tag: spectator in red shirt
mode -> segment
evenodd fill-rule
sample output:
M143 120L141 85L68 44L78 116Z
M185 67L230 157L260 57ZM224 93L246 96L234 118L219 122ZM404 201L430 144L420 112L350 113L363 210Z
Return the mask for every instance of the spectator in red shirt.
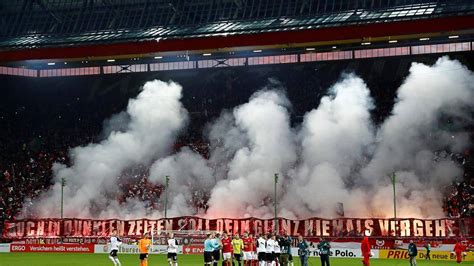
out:
M370 266L370 264L371 250L369 241L368 236L365 236L362 242L361 243L361 250L363 257L363 261L362 261L364 266Z
M456 255L456 261L457 263L461 263L462 261L462 257L463 253L465 250L465 246L459 241L455 244L454 249L454 251Z

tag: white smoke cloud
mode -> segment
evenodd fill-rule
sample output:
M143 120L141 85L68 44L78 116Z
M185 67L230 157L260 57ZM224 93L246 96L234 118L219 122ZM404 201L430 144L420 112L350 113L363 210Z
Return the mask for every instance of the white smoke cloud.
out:
M174 139L180 130L185 126L187 119L187 113L180 102L182 87L173 82L167 83L155 80L146 83L138 96L130 100L126 111L130 118L126 131L112 131L107 138L99 143L75 148L70 151L72 167L59 164L53 166L55 184L51 190L41 197L31 209L39 216L52 217L59 216L60 193L61 187L60 182L61 178L65 178L67 183L64 194L66 204L65 217L112 217L120 216L132 210L144 210L145 204L131 201L130 206L123 206L103 194L111 194L117 190L117 178L123 170L138 164L146 164L157 158L167 155L171 150ZM136 205L142 205L138 209ZM142 211L141 215L146 215Z
M106 139L97 144L74 148L71 152L72 166L54 165L56 185L35 203L32 208L40 216L58 216L59 180L64 176L69 182L65 188L67 216L132 218L146 215L161 216L161 209L150 214L145 203L137 199L129 199L124 206L108 195L117 189L117 177L126 169L138 164L150 166L150 182L164 186L165 176L170 176L168 213L170 217L182 215L198 215L210 217L273 217L273 177L276 172L280 175L278 189L279 215L290 218L302 218L312 216L334 217L336 205L343 202L346 216L392 216L392 185L389 174L396 173L398 216L427 217L443 216L442 208L443 188L462 173L460 166L448 159L439 160L434 156L437 151L459 152L470 145L468 132L463 132L462 125L473 122L470 113L474 104L474 74L458 62L443 57L432 66L414 63L407 78L397 92L397 98L391 115L377 128L371 121L370 113L374 106L369 90L363 80L353 74L343 75L340 81L333 85L317 107L306 114L302 124L292 128L289 113L291 104L277 84L272 83L265 89L254 94L247 103L227 111L207 126L205 134L211 145L209 160L185 147L172 155L170 150L175 137L186 124L187 114L180 103L181 87L174 83L148 82L138 97L130 101L126 111L108 123L111 132ZM447 129L442 121L444 116L454 118L456 129Z
M165 177L169 175L170 179L168 190L168 212L170 217L177 216L184 214L192 214L203 213L204 209L196 210L195 206L199 204L197 200L202 199L204 195L208 194L215 183L213 175L213 170L207 165L207 161L199 155L188 148L185 148L175 155L157 160L152 166L150 172L150 181L165 186Z
M225 146L237 132L242 132L247 142L238 149L228 163L227 179L219 181L213 189L209 203L208 216L234 217L251 216L265 216L269 214L269 206L264 203L273 190L273 177L275 173L284 173L296 162L296 152L294 142L294 134L291 129L288 111L289 101L281 92L264 90L253 95L248 103L236 108L233 113L234 123L227 123L231 128L224 127L223 140ZM226 138L225 132L229 132ZM281 189L282 179L279 190Z
M386 174L396 171L400 216L442 216L442 195L439 191L462 174L462 169L452 161L436 162L433 158L434 152L441 149L447 149L454 152L458 152L469 145L465 132L448 132L441 127L438 121L441 114L446 113L453 116L466 117L474 104L474 74L457 61L450 60L446 57L442 57L432 66L416 63L412 65L409 75L398 91L397 98L392 114L383 124L377 134L376 148L371 161L362 171L362 177L374 186L371 192L376 200L371 201L374 213L380 212L382 206L391 206L391 198L386 196L390 186L390 181ZM446 138L447 134L452 138Z
M106 119L103 123L103 129L101 133L101 139L105 139L109 137L112 132L124 132L129 128L127 128L130 122L130 116L127 112L123 111L121 112L113 115L108 119Z
M350 204L348 185L351 181L358 165L363 161L365 152L373 140L373 129L371 124L369 111L374 107L369 94L369 90L361 79L353 75L347 75L330 89L330 95L322 98L319 107L306 114L299 136L301 143L301 162L296 170L282 204L284 213L291 216L311 216L316 214L326 216L335 216L335 207L338 202Z

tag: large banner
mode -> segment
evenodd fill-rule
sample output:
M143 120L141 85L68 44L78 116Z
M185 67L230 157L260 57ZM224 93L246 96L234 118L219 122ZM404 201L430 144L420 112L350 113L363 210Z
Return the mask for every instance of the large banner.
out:
M117 229L119 235L132 238L137 238L148 232L157 232L171 230L216 231L241 234L247 231L256 234L272 232L275 224L273 219L259 219L255 218L235 219L207 219L195 217L178 217L174 218L151 220L152 219L120 220L115 219L105 220L77 219L30 219L5 222L3 238L12 239L73 237L104 237L109 235L113 229ZM373 218L367 219L351 218L331 219L313 218L302 220L294 220L279 218L278 223L280 233L286 232L290 235L302 235L306 237L355 237L362 236L366 231L376 237L387 237L391 236L404 237L472 237L474 233L474 219L470 218L458 219L454 218L436 219L379 219Z

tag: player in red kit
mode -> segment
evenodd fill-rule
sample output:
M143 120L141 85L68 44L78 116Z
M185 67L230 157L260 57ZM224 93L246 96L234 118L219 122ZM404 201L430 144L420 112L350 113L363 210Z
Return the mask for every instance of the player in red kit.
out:
M454 249L454 251L456 255L456 261L457 263L461 263L462 261L462 256L464 251L465 253L465 246L459 241L455 244Z
M242 240L243 240L244 246L243 254L244 266L251 266L251 263L253 259L253 254L252 254L254 242L254 240L248 236L248 233L244 233Z
M252 239L252 255L251 266L258 266L258 260L257 251L256 238L254 238L253 234L250 233L249 236L250 239Z
M233 264L231 263L232 257L232 253L233 247L231 241L232 243L232 239L225 233L223 233L223 237L221 241L222 245L222 251L223 265L226 266L230 266Z
M370 262L371 250L369 241L368 236L365 236L362 242L361 243L361 250L363 258L363 262L362 260L364 266L370 266Z

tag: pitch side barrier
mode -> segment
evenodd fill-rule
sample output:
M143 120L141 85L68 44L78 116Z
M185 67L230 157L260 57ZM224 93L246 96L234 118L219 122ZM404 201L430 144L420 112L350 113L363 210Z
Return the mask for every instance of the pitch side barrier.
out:
M57 253L97 253L104 254L109 253L109 246L106 244L93 244L89 243L75 244L70 243L52 244L29 244L24 240L6 244L0 244L0 252L25 253L48 253L52 252ZM374 259L380 258L387 259L408 259L408 255L407 251L408 241L399 240L395 242L398 245L393 246L390 238L387 245L384 239L371 240L372 251ZM431 260L455 261L456 257L452 252L454 246L451 239L445 239L445 241L440 240L427 242L419 240L416 243L419 249L418 259L426 259L426 252L423 247L428 243L432 244L431 255ZM346 242L347 239L339 239L335 241L330 241L332 247L330 257L347 258L361 258L360 242ZM183 243L183 239L178 240L178 254L194 254L198 255L203 253L203 244L197 244L197 242ZM123 254L139 254L138 246L134 243L124 243L119 248L119 252ZM474 245L474 241L470 240L464 240L463 243L468 250L463 255L463 261L474 261L474 255L471 251ZM152 254L166 254L167 246L154 242L150 252ZM316 247L317 243L310 240L310 257L318 257L319 253ZM297 257L297 249L294 245L291 249L293 255Z

